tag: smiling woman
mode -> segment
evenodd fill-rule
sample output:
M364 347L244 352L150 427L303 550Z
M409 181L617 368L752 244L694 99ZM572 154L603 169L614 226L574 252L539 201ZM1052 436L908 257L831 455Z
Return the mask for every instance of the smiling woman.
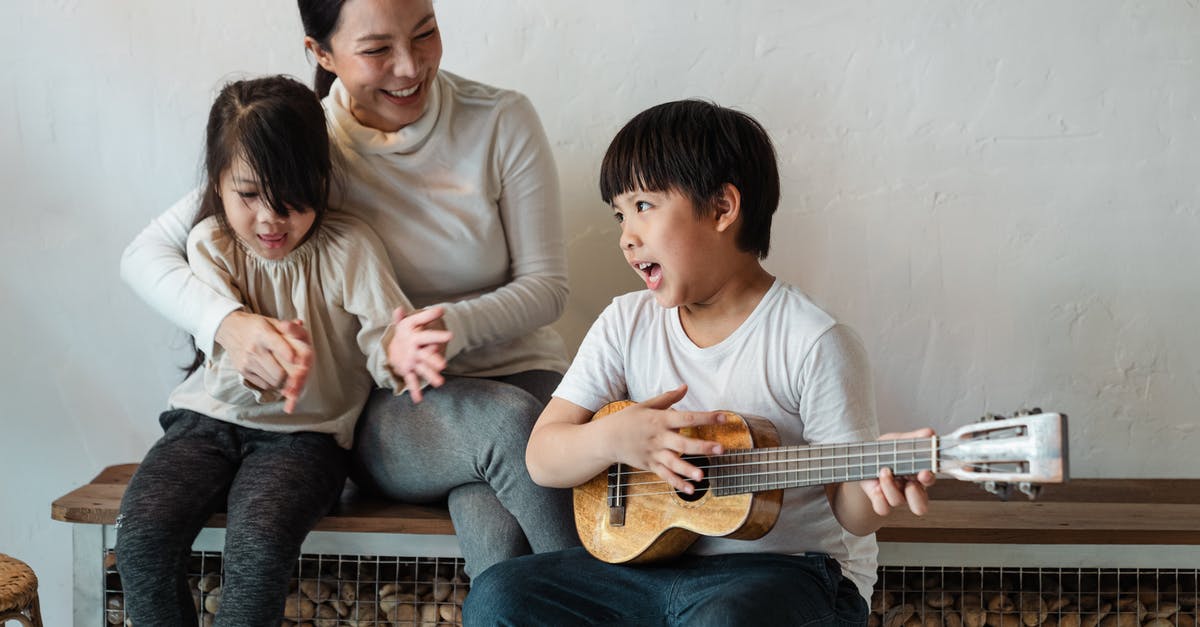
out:
M384 132L394 132L417 120L425 112L431 89L438 72L442 53L442 41L431 2L401 2L356 0L348 3L353 9L343 11L334 31L330 32L315 20L304 19L306 33L305 46L315 57L321 69L318 73L318 90L320 94L322 78L339 77L347 92L351 114L364 125ZM302 17L304 5L329 4L301 1Z
M400 285L417 310L397 311L388 365L404 381L407 395L376 389L357 424L351 474L361 487L406 502L447 501L470 575L517 554L557 549L579 543L570 525L570 492L536 486L525 471L524 452L530 429L561 378L567 362L562 341L549 326L561 315L568 292L556 166L537 113L525 96L441 71L441 37L431 0L299 0L305 46L318 65L315 87L321 97L338 176L330 206L360 217L378 232ZM278 321L245 311L239 303L213 291L188 270L182 248L197 208L197 196L192 193L150 224L125 251L121 274L139 295L192 335L207 355L219 345L247 382L260 388L305 394L303 377L288 373L297 337Z

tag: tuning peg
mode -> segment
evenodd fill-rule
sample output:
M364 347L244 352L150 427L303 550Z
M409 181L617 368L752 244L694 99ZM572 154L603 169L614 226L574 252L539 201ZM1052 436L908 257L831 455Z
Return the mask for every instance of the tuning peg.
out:
M1008 483L993 481L988 481L983 482L983 488L990 493L994 494L1003 501L1007 501L1011 492L1011 487Z
M1019 482L1017 487L1019 491L1025 494L1031 500L1035 500L1040 494L1042 486L1034 484L1030 482Z
M1003 420L1007 418L1006 416L992 413L987 413L980 418L980 422L988 422L992 421Z
M1021 409L1014 413L1014 416L1026 416L1035 415L1043 413L1041 409L1042 408L1034 407L1035 408Z

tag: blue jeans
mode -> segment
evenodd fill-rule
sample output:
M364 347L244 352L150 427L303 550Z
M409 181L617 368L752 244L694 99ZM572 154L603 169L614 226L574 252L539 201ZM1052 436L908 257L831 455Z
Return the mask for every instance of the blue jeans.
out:
M852 582L842 576L837 562L820 553L798 556L761 553L750 553L709 556L687 556L659 565L635 566L607 564L590 556L583 548L521 557L496 565L474 579L464 607L464 627L519 626L621 625L626 626L692 626L775 625L792 627L838 625L865 626L868 606Z
M392 499L412 503L446 502L466 563L466 573L472 577L498 562L532 552L554 551L580 545L572 523L571 490L543 488L532 481L523 461L530 430L562 377L557 372L531 371L502 377L486 378L448 376L443 387L425 389L423 402L415 405L407 394L397 397L388 389L374 391L358 423L352 459L352 477L359 486Z

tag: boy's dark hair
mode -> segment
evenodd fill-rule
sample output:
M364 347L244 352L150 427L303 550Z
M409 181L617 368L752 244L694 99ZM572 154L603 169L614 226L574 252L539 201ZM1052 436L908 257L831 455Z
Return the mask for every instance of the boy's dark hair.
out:
M329 50L331 37L337 29L345 0L298 0L298 7L306 37L311 37L324 49ZM337 77L317 63L315 72L313 89L319 97L324 98L329 92L332 84Z
M779 201L779 178L775 152L771 140L762 126L749 115L701 100L682 100L656 105L636 115L614 137L602 162L600 177L601 198L609 205L616 196L633 190L674 191L689 197L699 217L709 214L724 185L731 184L740 191L742 224L736 238L738 249L765 258L769 251L771 220Z
M224 86L211 107L206 130L204 165L204 186L199 208L193 226L213 215L228 229L220 193L220 177L240 156L257 176L259 195L278 215L285 216L292 210L314 211L315 215L308 237L316 233L328 208L333 173L324 111L314 92L297 80L284 76L272 76L232 82ZM195 362L185 369L190 375L203 363L203 354L197 350Z

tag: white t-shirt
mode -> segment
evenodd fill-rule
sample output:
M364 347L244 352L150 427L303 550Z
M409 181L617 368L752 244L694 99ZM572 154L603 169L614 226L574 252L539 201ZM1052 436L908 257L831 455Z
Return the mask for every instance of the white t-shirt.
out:
M593 412L614 400L642 401L687 383L689 392L674 408L698 411L723 410L770 419L778 429L782 446L867 441L879 437L867 358L863 344L849 328L837 323L796 288L776 280L747 319L718 345L698 348L683 331L676 308L662 309L647 290L616 297L590 329L555 395ZM875 535L859 537L849 533L836 521L823 487L785 489L783 508L778 522L766 536L754 541L701 537L689 551L700 554L763 552L791 554L823 552L838 560L844 572L868 600L877 574Z
M273 391L263 392L247 385L219 344L208 356L207 362L174 390L167 401L171 409L187 409L238 425L276 432L308 431L333 434L339 445L348 449L352 446L355 423L374 385L404 389L387 368L384 341L394 308L411 306L395 282L381 242L365 223L344 213L328 211L315 234L281 260L265 259L247 249L211 216L194 227L188 239L188 261L195 276L217 292L244 305L248 311L283 320L303 319L314 349L314 362L294 413L284 413L282 396Z
M557 172L548 139L529 100L517 92L492 87L441 71L433 84L427 109L418 120L391 134L361 125L350 113L345 88L336 80L323 104L342 185L337 186L333 205L359 217L374 229L383 243L399 284L416 308L441 304L446 308L445 321L455 338L447 345L447 375L496 376L536 369L564 371L567 357L561 338L548 326L560 317L569 294ZM227 315L241 304L210 289L190 272L183 254L187 234L199 206L199 194L193 191L149 224L126 249L121 264L122 277L142 299L195 338L199 348L211 354L216 330Z

